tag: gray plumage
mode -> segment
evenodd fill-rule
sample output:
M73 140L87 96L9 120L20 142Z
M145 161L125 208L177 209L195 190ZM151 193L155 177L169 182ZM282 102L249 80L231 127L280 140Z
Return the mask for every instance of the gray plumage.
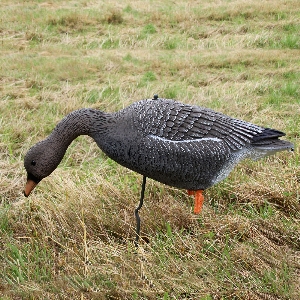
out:
M203 190L208 188L227 177L236 164L244 158L258 159L278 151L293 149L293 145L287 141L280 140L284 133L273 129L265 128L221 114L209 109L185 104L170 99L160 99L154 100L149 99L136 102L122 110L111 114L92 109L82 109L72 112L63 119L46 139L33 146L27 153L24 163L29 178L37 182L51 173L61 161L69 144L79 135L90 135L98 145L109 157L125 167L158 181L171 186L192 190Z

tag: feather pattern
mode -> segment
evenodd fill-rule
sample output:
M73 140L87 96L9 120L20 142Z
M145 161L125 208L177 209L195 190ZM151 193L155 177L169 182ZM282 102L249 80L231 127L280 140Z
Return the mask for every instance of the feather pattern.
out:
M172 100L164 99L146 100L136 103L133 107L136 113L135 126L141 130L145 134L149 133L170 140L200 139L204 137L213 137L221 139L233 150L241 149L245 144L250 143L254 136L264 131L264 128L255 125L247 122L241 121L213 111L209 109L196 106L186 105Z

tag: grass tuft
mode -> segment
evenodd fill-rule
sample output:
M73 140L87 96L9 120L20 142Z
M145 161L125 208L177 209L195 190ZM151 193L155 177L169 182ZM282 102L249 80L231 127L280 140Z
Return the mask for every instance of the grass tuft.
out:
M124 20L121 12L117 10L113 10L109 11L105 18L106 22L109 24L119 24L123 23Z

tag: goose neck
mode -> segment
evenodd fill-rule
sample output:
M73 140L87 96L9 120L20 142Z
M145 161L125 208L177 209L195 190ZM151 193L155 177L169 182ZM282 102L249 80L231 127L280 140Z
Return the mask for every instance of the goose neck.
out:
M103 126L103 124L109 115L101 111L92 109L88 109L84 108L79 110L74 111L69 114L59 122L53 131L48 138L54 142L68 147L70 143L80 135L92 135L93 132L97 130L98 132Z

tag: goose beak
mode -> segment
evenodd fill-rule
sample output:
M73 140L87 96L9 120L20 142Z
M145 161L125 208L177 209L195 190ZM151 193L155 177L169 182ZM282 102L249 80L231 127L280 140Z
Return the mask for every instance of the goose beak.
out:
M31 179L28 179L26 185L25 184L24 195L26 197L28 197L33 189L36 187L37 183Z
M35 176L30 173L27 173L27 182L25 186L24 192L24 196L27 197L29 196L31 192L41 180L42 179L39 179Z

